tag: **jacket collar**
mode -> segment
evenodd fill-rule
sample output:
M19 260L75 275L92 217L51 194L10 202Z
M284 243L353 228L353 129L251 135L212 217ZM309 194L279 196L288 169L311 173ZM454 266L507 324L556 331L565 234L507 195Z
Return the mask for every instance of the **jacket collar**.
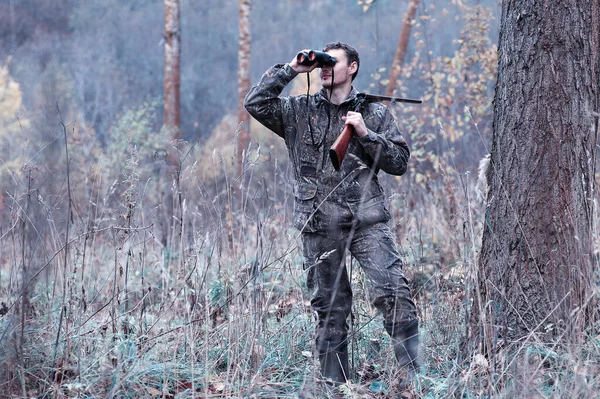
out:
M329 89L321 88L321 90L315 94L315 100L318 106L323 102L332 104L328 99L328 95ZM352 104L356 101L358 92L352 85L351 90L348 96L343 102L339 104L340 106L346 104Z

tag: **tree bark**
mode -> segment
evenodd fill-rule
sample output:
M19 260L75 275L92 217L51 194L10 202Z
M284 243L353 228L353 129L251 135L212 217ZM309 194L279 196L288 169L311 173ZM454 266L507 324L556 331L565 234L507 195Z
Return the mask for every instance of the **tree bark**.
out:
M164 81L164 125L174 141L180 139L180 61L181 45L180 24L180 0L164 0L165 10L165 58ZM182 218L181 195L179 188L181 168L181 164L177 149L178 145L176 144L168 152L166 160L171 172L165 176L164 187L164 219L166 223L163 230L163 244L173 246L180 242L182 231Z
M180 0L165 0L165 59L164 82L164 125L173 129L173 138L177 140L180 136L179 128L180 126L180 57L181 49L180 42L181 38L180 33Z
M243 152L247 150L249 143L249 122L250 118L248 113L243 106L244 97L247 94L251 87L250 60L251 62L251 39L250 22L251 0L239 0L239 37L238 41L239 45L238 50L238 112L239 134L238 161L238 170L241 175L243 168Z
M490 168L488 172L489 193L472 316L473 336L479 336L489 349L500 335L509 343L516 340L546 342L550 339L576 339L595 311L592 299L596 264L593 256L592 233L595 165L600 89L599 51L600 47L599 0L571 0L560 2L541 0L504 0L502 4L499 56L498 81L495 89L493 133Z
M403 63L405 58L410 37L411 30L416 13L417 7L419 3L419 0L410 0L408 9L404 17L403 24L390 72L389 79L385 93L386 96L392 96L395 89L398 78L401 72Z

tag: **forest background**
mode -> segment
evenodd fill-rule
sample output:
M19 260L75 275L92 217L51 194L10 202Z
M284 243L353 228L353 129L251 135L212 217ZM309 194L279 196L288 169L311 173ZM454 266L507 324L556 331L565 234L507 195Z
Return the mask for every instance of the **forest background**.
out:
M82 2L71 0L10 0L0 3L0 338L0 391L14 397L292 397L300 392L320 398L319 388L312 385L316 371L311 351L314 317L310 312L297 232L290 227L292 197L287 155L281 140L252 121L248 146L240 149L238 111L238 1L180 1L181 75L180 85L181 123L176 132L164 124L163 100L165 57L165 1L149 0ZM526 391L545 397L577 389L592 393L597 379L581 381L574 370L548 361L562 359L536 347L527 352L534 372L526 387L509 384L511 362L493 364L478 351L464 359L459 347L466 337L473 275L480 244L484 206L475 187L478 161L490 151L500 5L498 1L421 0L417 5L401 75L393 81L396 95L424 99L423 106L392 105L392 110L413 152L408 175L383 178L402 252L421 313L425 372L414 388L418 397L485 396ZM272 64L289 61L300 48L319 48L332 41L348 42L359 50L362 63L355 87L373 93L385 93L409 2L397 0L253 0L250 18L252 83ZM349 260L355 294L352 323L352 384L347 385L347 397L391 396L393 361L380 321L371 305L360 268ZM298 76L285 93L300 94L308 91L306 76ZM311 80L311 93L319 89L316 75Z

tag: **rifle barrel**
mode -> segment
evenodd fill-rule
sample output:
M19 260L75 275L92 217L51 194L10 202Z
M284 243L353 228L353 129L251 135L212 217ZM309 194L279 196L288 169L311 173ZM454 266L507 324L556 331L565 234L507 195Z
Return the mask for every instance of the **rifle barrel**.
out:
M422 100L418 99L414 99L397 97L393 97L381 95L377 95L365 93L360 93L357 95L363 97L366 99L373 101L380 101L401 102L415 104L421 104Z

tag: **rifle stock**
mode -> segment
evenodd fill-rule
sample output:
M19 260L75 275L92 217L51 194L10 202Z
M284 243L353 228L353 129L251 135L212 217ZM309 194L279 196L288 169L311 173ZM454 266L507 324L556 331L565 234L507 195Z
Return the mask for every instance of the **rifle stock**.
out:
M339 171L342 162L346 154L350 139L354 131L353 127L346 124L342 132L334 142L329 151L329 155L335 171ZM423 100L406 98L383 96L364 93L358 93L357 96L360 100L355 108L355 112L359 112L359 109L362 103L374 101L383 101L400 102L414 104L421 104Z
M339 171L342 162L346 154L349 143L354 130L352 126L348 124L346 124L343 130L331 147L329 151L329 155L334 168L337 171Z

